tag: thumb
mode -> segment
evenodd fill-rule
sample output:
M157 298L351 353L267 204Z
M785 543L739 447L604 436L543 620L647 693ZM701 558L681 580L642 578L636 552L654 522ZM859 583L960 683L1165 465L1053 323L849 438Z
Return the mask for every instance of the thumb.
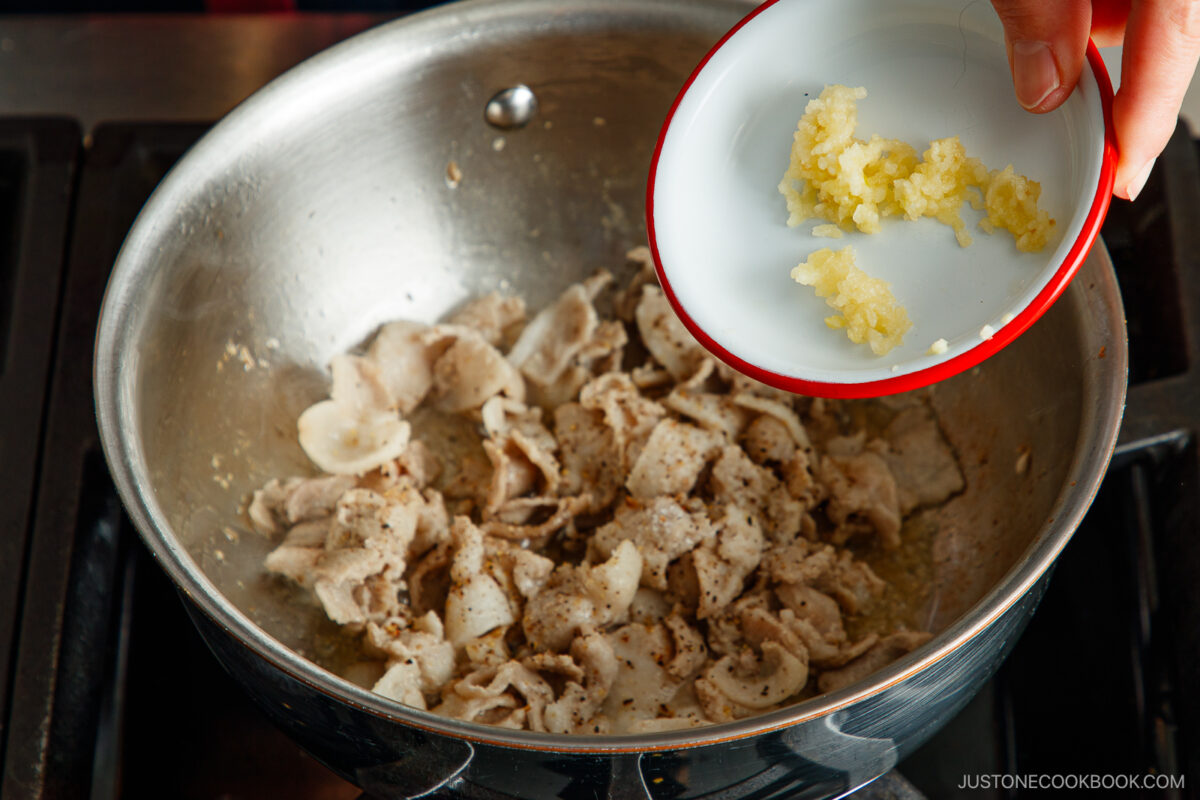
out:
M1065 0L1049 3L1044 0L992 0L992 4L1004 26L1007 51L1017 99L1024 108L1036 112L1046 112L1058 107L1073 90L1083 67L1091 24L1091 4L1089 0Z

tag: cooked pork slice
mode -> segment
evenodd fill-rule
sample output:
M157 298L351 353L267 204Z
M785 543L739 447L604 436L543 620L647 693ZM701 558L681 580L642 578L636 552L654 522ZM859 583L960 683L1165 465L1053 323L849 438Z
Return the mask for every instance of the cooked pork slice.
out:
M808 665L776 642L766 640L761 647L761 657L756 657L753 651L748 650L738 655L727 655L708 668L695 683L695 691L706 714L712 721L726 721L752 715L779 705L802 690L808 678Z
M847 614L856 614L866 610L882 592L886 586L885 582L877 576L867 563L855 559L850 551L844 550L837 555L830 569L815 580L812 585L816 588L833 597Z
M481 528L487 535L520 542L526 542L533 546L541 546L554 534L571 524L575 517L585 512L592 504L590 496L585 494L577 497L547 498L530 498L530 502L544 503L555 510L546 518L540 522L514 523L498 519L481 522ZM511 506L520 503L521 499L509 501L506 505ZM502 509L498 516L504 516Z
M276 478L271 479L260 489L254 491L247 509L247 514L255 531L266 536L277 536L289 527L285 509L287 498L295 487L305 479L294 476L283 481Z
M592 720L610 692L618 670L618 663L608 639L597 631L591 631L571 641L570 650L571 657L582 667L584 674L582 682L568 681L559 698L547 706L544 712L545 730L557 733L590 732L602 732L602 728Z
M378 367L365 358L351 355L338 355L331 360L332 382L330 399L316 403L301 414L297 422L300 445L312 462L328 474L362 474L389 462L401 454L408 442L411 430L408 423L400 419L393 407L389 391L383 384Z
M401 596L406 586L402 579L396 579L381 572L367 577L361 586L354 588L356 598L365 611L368 622L409 616L410 612L406 598Z
M345 492L336 503L333 519L325 545L328 551L356 548L370 548L400 560L398 571L403 572L408 547L414 538L424 501L419 493L383 495L368 489L355 488Z
M537 314L524 329L509 353L509 360L531 381L543 385L553 384L575 357L591 341L599 323L592 301L595 295L593 287L583 284L575 284L570 287L552 304Z
M662 495L686 494L690 491L709 460L721 449L724 440L719 434L668 418L658 422L629 473L626 486L634 498L647 499Z
M484 511L484 519L482 523L485 527L494 523L515 527L529 526L536 519L545 519L547 514L554 515L562 505L562 498L548 495L536 495L508 499L493 512ZM504 536L506 540L512 536Z
M343 549L331 550L327 548L312 570L313 577L318 581L322 580L348 586L353 590L364 584L368 577L381 573L388 567L388 558L375 547L348 547Z
M483 666L498 666L512 659L506 639L509 628L497 628L488 633L468 641L464 646L464 652L472 668Z
M731 442L737 439L745 428L751 416L749 412L733 403L731 399L722 394L693 391L678 385L662 402L665 407L707 429L723 433Z
M328 617L337 624L345 626L358 626L367 621L366 613L354 595L354 586L348 583L325 579L317 579L312 584L313 592Z
M268 557L268 568L288 576L303 586L310 586L330 618L339 624L354 625L395 615L399 608L399 592L403 587L402 577L406 567L409 547L416 533L424 501L419 493L383 495L368 489L354 488L344 493L337 503L321 548L315 558L297 551L301 549L285 543Z
M736 505L756 515L763 530L773 542L788 542L800 532L805 514L803 506L786 492L772 471L754 463L741 447L730 445L724 448L713 466L710 482L715 500L720 503Z
M826 671L818 677L818 687L821 692L831 692L857 682L885 666L901 656L913 651L931 638L931 634L924 632L900 631L882 638L874 646L842 668Z
M749 424L739 440L743 448L754 462L761 465L771 462L781 464L788 462L793 458L797 448L785 424L773 417L761 414Z
M658 717L703 665L705 660L703 641L696 632L680 620L686 631L682 648L678 638L663 624L631 624L623 626L607 635L618 665L617 673L603 707L605 715L611 722L613 733L630 732L641 722Z
M422 680L420 668L414 659L391 661L385 673L373 687L372 691L406 705L426 711L427 707L421 688Z
M445 639L443 626L437 614L431 611L406 625L404 619L394 619L383 624L367 623L364 639L364 648L367 652L382 655L393 665L398 662L414 663L418 666L419 690L425 694L436 695L444 684L453 676L455 665L455 653L453 645Z
M806 510L811 509L825 499L825 488L817 482L813 470L813 460L816 456L810 456L808 452L802 448L796 448L790 458L780 466L785 486L790 496L798 500Z
M855 643L848 643L844 639L834 640L824 635L808 620L798 618L790 608L783 608L776 614L771 613L764 605L743 611L741 618L742 625L748 641L754 644L767 639L776 641L799 657L805 653L810 667L817 670L840 667L857 657L875 644L878 639L877 634L870 634Z
M506 296L495 291L471 301L449 319L449 323L472 328L478 331L490 345L501 348L511 341L510 337L526 320L526 308L524 300L515 296Z
M616 446L615 434L612 428L605 424L603 411L587 409L577 403L568 403L557 408L554 413L554 429L558 442L562 468L559 492L564 495L578 495L586 491L592 496L589 511L599 511L611 505L622 484L621 455Z
M355 477L344 475L324 475L319 477L305 479L297 483L288 494L284 506L287 519L291 524L330 516L339 498L356 484Z
M595 608L571 564L559 565L551 576L543 591L527 603L524 611L523 626L526 638L535 651L555 651L565 649L574 637L577 631L592 624Z
M839 643L845 640L846 634L842 620L842 612L836 600L829 596L809 586L801 584L780 584L775 589L775 593L785 608L791 610L797 619L804 619L829 642Z
M332 522L330 516L298 523L290 528L283 540L282 545L297 547L324 547Z
M527 667L536 671L544 677L557 676L569 681L582 682L585 676L584 670L568 653L538 652L521 658L521 663Z
M359 417L348 416L333 399L310 406L298 419L298 436L301 446L312 462L327 473L351 475L361 475L386 464L401 455L408 443L411 432L410 424L396 417L394 412L375 412Z
M604 421L613 431L615 444L621 455L622 470L627 472L636 460L645 441L659 421L666 415L665 409L658 403L643 397L627 375L620 373L609 373L591 381L580 389L580 403L584 408L601 411L604 415Z
M502 394L517 400L524 400L525 391L523 379L513 366L499 351L471 329L454 328L457 335L451 345L434 363L434 380L432 392L432 401L435 407L444 411L458 413L480 408L490 398Z
M645 285L635 312L635 320L643 342L658 363L662 365L677 380L684 380L693 375L707 357L707 352L690 334L672 310L668 301L657 286Z
M483 510L484 519L494 518L507 501L535 490L539 475L537 467L528 460L523 452L509 439L499 442L489 439L482 443L488 457L492 464L492 478L486 504Z
M552 573L555 565L553 560L524 549L516 547L511 547L506 550L509 558L508 566L514 588L526 599L534 597L544 588Z
M483 540L484 554L482 564L482 572L491 577L504 594L515 619L522 616L526 599L539 593L546 584L555 566L552 560L529 550L516 543L484 534ZM480 639L495 635L504 636L505 627L498 627L473 638Z
M908 514L916 507L940 504L964 489L964 479L958 463L941 433L931 410L924 405L907 408L895 417L884 432L889 448L883 455L895 477L902 514Z
M636 309L643 295L643 286L657 286L657 281L652 254L647 246L641 245L630 249L625 255L627 261L638 265L639 269L625 287L617 291L614 297L614 311L616 318L626 323L634 323Z
M662 621L671 638L673 649L673 656L666 662L665 667L670 674L680 678L686 678L693 675L707 663L708 655L703 635L689 623L682 608L676 605Z
M854 535L865 530L875 532L885 548L894 549L900 546L901 513L895 480L885 460L877 453L866 450L856 455L842 456L826 455L817 465L817 478L827 487L829 495L825 513L836 527L831 542L841 545Z
M306 588L312 588L311 576L316 565L325 552L323 547L315 546L306 546L283 544L270 552L263 563L268 571L285 577Z
M842 644L836 654L818 661L814 656L812 660L813 665L823 669L839 668L854 660L876 645L880 637L875 633L869 633L856 642L846 642Z
M621 542L628 540L635 544L643 559L641 585L664 591L667 587L667 565L702 542L715 536L716 528L703 511L688 511L673 498L659 497L644 504L632 503L619 506L613 520L597 530L591 540L591 546L603 557L607 557L617 549Z
M395 410L392 396L384 381L380 367L370 358L349 354L338 354L330 360L331 379L330 398L350 417L362 418L370 413Z
M625 621L638 586L638 581L642 571L642 557L632 543L622 542L603 563L592 565L561 564L553 572L540 593L530 598L526 604L522 623L527 639L536 651L564 651L579 631Z
M647 625L662 621L672 612L673 607L671 602L666 598L662 592L639 585L630 607L629 612L631 621Z
M614 549L611 556L602 563L578 567L584 590L595 606L594 621L598 627L627 619L628 611L637 590L642 572L643 558L632 542L623 542Z
M673 378L669 372L655 363L651 362L633 368L629 373L633 383L637 388L642 390L663 388L673 384Z
M397 459L397 464L402 474L408 476L417 487L424 488L437 479L442 470L442 462L424 442L415 439L410 441L405 449Z
M412 614L422 614L432 610L444 611L445 600L448 595L450 584L449 567L452 562L453 548L452 543L449 539L438 544L426 553L414 559L414 563L407 577L408 597Z
M757 567L761 559L765 541L761 530L753 515L735 506L727 506L716 538L691 551L691 563L697 577L698 599L696 618L702 620L715 616L742 594L745 580Z
M443 702L431 710L435 713L444 716L474 722L492 721L508 718L514 709L525 709L522 719L533 730L545 730L541 712L555 697L549 684L533 670L516 661L510 661L498 666L487 666L480 668L453 682L443 694ZM495 714L497 710L507 711L503 714Z
M803 663L808 663L811 651L804 638L800 636L790 623L794 618L790 611L784 609L777 614L772 612L765 603L743 604L737 610L737 619L745 641L748 645L761 649L763 643L769 641L777 643ZM819 645L825 645L824 638L817 636Z
M764 555L762 564L770 578L778 584L796 584L812 587L836 600L844 613L855 614L864 611L886 586L866 563L855 559L850 551L838 549L830 545L813 543L800 539L789 545L772 547Z
M742 618L747 609L762 607L767 609L771 603L769 593L757 587L749 590L722 611L705 622L705 641L714 658L726 655L740 653L751 645L742 624Z
M620 357L624 348L628 342L628 336L623 324L615 320L604 320L599 323L590 340L584 344L575 357L580 364L594 369L597 374L618 369L620 365Z
M531 381L527 381L527 402L551 413L561 405L575 401L582 386L595 376L592 370L579 364L572 364L565 368L556 380L552 384L542 385Z
M439 544L450 540L450 518L445 505L443 497L437 490L429 489L419 492L414 489L394 489L386 493L386 496L396 498L398 502L409 503L416 503L418 497L420 502L415 533L409 547L410 557L415 558Z
M550 453L558 447L554 437L543 422L543 412L541 408L528 406L523 403L504 396L495 396L481 407L480 416L487 436L495 438L519 433L534 446Z
M677 386L688 391L697 392L705 391L709 384L709 378L716 373L716 360L706 355L700 362L692 374L684 380L678 383Z
M367 358L377 370L379 378L389 395L388 407L397 409L402 415L407 414L417 407L431 388L433 381L433 365L437 351L422 338L430 326L417 322L400 321L384 325L375 336L368 350Z
M811 441L799 417L795 411L790 396L786 401L744 392L732 395L731 401L735 404L746 409L777 420L784 425L791 437L795 446L808 450L812 447Z
M457 647L498 627L510 625L516 618L508 598L496 580L484 571L484 547L483 534L466 517L457 517L453 520L451 533L455 544L455 551L450 573L452 584L446 601L444 617L446 638Z
M833 569L836 561L836 550L832 546L814 543L801 539L785 545L777 545L768 549L764 556L762 563L771 579L779 583L797 583L810 585L827 572Z
M514 447L521 452L528 461L536 467L539 473L539 484L542 491L548 494L554 494L557 490L561 472L561 467L553 452L557 446L552 437L542 428L543 436L530 436L520 430L512 430L507 437Z

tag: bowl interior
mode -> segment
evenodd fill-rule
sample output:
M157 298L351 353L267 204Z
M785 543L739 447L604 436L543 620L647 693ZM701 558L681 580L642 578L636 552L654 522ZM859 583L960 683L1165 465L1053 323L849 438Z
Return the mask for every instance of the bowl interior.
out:
M1000 22L989 4L902 0L881 5L867 0L781 0L759 10L714 52L681 96L662 141L653 190L652 226L661 268L682 312L723 351L769 374L759 377L780 386L793 379L830 384L865 384L923 371L963 356L984 344L980 328L989 324L1001 338L1012 338L1042 312L1021 315L1052 281L1058 281L1100 188L1105 139L1104 113L1096 77L1086 68L1078 89L1059 110L1045 115L1028 114L1014 97ZM968 154L995 170L1009 166L1042 184L1041 206L1057 221L1049 243L1040 253L1019 253L1007 231L988 236L974 224L983 215L965 205L962 214L975 243L960 248L951 228L927 217L914 222L889 217L878 234L849 233L839 240L811 235L820 218L789 229L785 200L776 188L788 164L793 134L808 102L831 84L866 87L869 96L859 102L858 139L879 135L905 141L922 153L932 140L958 135ZM792 282L789 270L820 248L854 246L859 267L888 283L914 323L902 344L881 358L822 322L831 311L812 289ZM937 339L947 339L949 348L938 356L926 352Z
M546 3L471 4L381 29L305 64L232 113L185 157L150 200L126 242L110 283L97 347L98 399L106 450L125 500L146 539L174 578L207 612L277 663L298 654L335 672L354 655L308 595L264 574L261 561L273 544L251 531L243 512L248 494L272 477L313 472L296 441L296 416L327 393L329 358L365 340L382 321L399 318L436 320L472 296L495 289L522 294L535 309L601 265L627 278L624 251L644 241L643 205L648 167L661 123L683 79L716 38L747 10L742 3L628 0L597 6L584 1L547 18ZM1095 479L1096 439L1116 421L1103 393L1118 385L1125 361L1112 273L1103 261L1092 261L1088 280L1014 346L984 366L936 388L933 399L967 471L968 490L939 516L938 565L928 610L930 629L941 631L992 589L1034 543L1059 537L1070 481ZM522 82L541 100L537 118L520 130L501 132L484 122L483 107L496 91ZM330 674L308 667L308 678L343 694L357 690ZM375 703L400 717L419 713L359 692L356 703ZM1022 449L1033 447L1031 471L1012 469ZM451 161L462 177L447 181Z

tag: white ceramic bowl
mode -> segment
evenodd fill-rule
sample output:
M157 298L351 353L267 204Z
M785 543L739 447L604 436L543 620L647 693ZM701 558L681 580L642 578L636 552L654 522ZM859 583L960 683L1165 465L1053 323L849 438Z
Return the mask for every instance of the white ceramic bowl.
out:
M759 380L797 393L841 397L885 395L933 383L977 364L1015 339L1060 296L1095 241L1110 200L1116 156L1110 117L1112 89L1100 56L1092 45L1079 86L1059 110L1036 116L1019 107L1013 92L1001 24L989 3L961 0L773 0L758 7L716 45L686 83L664 125L651 170L647 199L647 227L661 282L677 313L695 336L719 358ZM1042 184L1041 204L1057 222L1050 241L1040 253L1019 253L1009 233L986 234L974 225L981 215L964 205L963 215L975 244L961 249L951 228L932 219L886 219L879 234L847 233L841 240L813 237L816 220L789 229L785 200L776 188L788 164L793 133L808 101L832 84L867 87L869 97L859 102L859 139L875 133L909 142L921 152L935 139L958 134L968 153L993 169L1008 166ZM791 281L789 270L818 248L854 246L859 267L888 282L914 323L901 344L882 358L822 322L832 312L811 288ZM926 352L938 338L949 342L941 356ZM994 331L989 339L980 334L985 324Z

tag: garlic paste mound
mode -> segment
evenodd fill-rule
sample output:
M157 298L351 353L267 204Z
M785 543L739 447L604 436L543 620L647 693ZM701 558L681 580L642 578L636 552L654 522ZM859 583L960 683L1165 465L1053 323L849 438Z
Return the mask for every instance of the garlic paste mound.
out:
M246 510L253 527L276 542L264 568L309 594L362 652L354 679L401 703L465 721L556 733L623 733L677 729L747 717L853 683L930 638L888 607L890 588L864 558L897 558L910 547L903 520L919 508L939 504L963 488L963 476L926 402L912 396L879 408L869 428L855 405L796 397L764 386L716 363L683 328L655 282L646 247L629 253L643 268L629 285L615 292L606 272L568 288L555 302L530 317L521 299L492 294L476 299L442 324L394 322L381 328L365 352L335 357L331 395L300 415L299 440L321 474L272 480L255 493Z
M899 304L885 281L870 276L856 266L853 249L848 246L836 252L828 248L819 249L791 271L792 279L801 284L810 286L838 313L826 318L825 323L829 328L844 329L853 343L867 343L875 355L885 355L902 342L903 335L913 326L906 310Z
M957 135L933 141L920 159L911 144L874 135L868 140L856 139L857 101L867 97L866 88L832 85L808 103L793 138L790 162L779 187L787 202L789 227L817 217L845 229L877 234L882 217L901 216L910 221L929 216L953 228L960 246L969 246L972 240L959 213L964 200L987 214L979 225L989 234L1000 228L1013 234L1018 251L1035 252L1044 248L1056 223L1045 210L1038 208L1041 185L1014 172L1011 164L1002 170L990 170L978 159L968 157Z

